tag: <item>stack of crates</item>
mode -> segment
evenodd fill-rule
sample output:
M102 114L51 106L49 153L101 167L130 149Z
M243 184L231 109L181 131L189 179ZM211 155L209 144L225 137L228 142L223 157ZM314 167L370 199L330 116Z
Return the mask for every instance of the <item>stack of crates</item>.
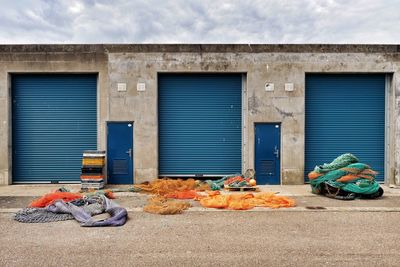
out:
M81 186L82 190L94 189L96 190L104 188L104 177L105 155L105 151L88 150L83 152L81 179Z

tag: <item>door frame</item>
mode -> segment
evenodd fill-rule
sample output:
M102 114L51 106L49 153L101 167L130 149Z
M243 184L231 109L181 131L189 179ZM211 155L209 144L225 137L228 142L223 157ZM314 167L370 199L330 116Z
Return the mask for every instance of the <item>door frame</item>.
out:
M282 158L283 153L282 134L282 124L284 123L276 121L278 122L255 122L253 123L254 141L253 139L254 145L254 163L253 161L254 171L256 168L256 144L257 146L256 137L256 131L255 129L257 125L269 125L278 124L280 127L280 137L279 135L280 152L279 177L280 183L277 185L283 185L282 182L282 170L283 170L282 166L283 156Z
M127 123L131 123L132 125L132 170L132 184L134 184L135 180L135 170L134 166L135 166L134 162L135 156L135 152L134 139L135 141L134 134L134 121L121 121L109 120L107 121L106 122L105 137L106 145L105 143L106 151L106 162L105 167L106 179L105 183L108 184L108 125L111 123L121 123L119 124Z

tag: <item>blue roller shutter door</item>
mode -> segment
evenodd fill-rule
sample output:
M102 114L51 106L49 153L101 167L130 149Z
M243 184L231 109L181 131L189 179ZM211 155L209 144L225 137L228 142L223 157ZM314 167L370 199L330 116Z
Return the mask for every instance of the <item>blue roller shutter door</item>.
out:
M12 119L13 170L12 175L14 183L23 182L69 182L79 181L80 176L82 155L83 150L97 149L97 118L96 105L97 75L52 75L24 74L12 76Z
M222 175L241 172L241 97L242 79L240 74L159 74L159 171L160 175Z
M347 153L352 153L358 157L361 162L369 164L373 169L379 172L377 181L384 181L385 104L385 74L347 74L339 75L313 74L306 76L306 96L305 100L306 114L305 144L306 148L305 159L305 174L313 169L315 165L331 161L340 154Z

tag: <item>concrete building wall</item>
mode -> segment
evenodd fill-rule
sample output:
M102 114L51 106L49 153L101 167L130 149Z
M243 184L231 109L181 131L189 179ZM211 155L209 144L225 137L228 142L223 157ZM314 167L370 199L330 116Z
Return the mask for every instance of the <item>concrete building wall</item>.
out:
M0 184L12 184L12 152L11 148L12 142L11 89L10 76L14 73L98 73L98 145L99 149L105 149L105 122L108 116L108 83L107 58L104 53L92 52L88 52L72 53L67 51L50 53L46 52L19 51L14 53L0 52L0 152Z
M305 79L306 73L387 73L390 81L387 96L388 127L387 134L388 147L387 151L388 159L387 177L389 183L400 182L399 172L400 162L400 80L399 75L400 59L398 46L382 46L298 45L257 45L253 46L241 45L105 45L79 46L0 46L0 152L0 184L11 183L10 166L11 147L10 132L9 73L22 72L99 72L99 128L98 135L99 149L105 149L105 121L134 121L134 154L135 182L142 182L156 178L158 174L158 153L157 74L163 72L176 72L180 73L201 72L223 73L228 72L243 73L245 78L243 94L244 103L243 154L243 169L254 168L254 124L258 122L282 122L282 154L281 164L283 184L303 184L304 175ZM266 92L264 88L266 82L274 83L276 89L272 92ZM117 92L117 83L127 83L127 92ZM288 92L284 90L284 83L294 83L294 92ZM143 81L146 85L146 91L138 92L135 85Z

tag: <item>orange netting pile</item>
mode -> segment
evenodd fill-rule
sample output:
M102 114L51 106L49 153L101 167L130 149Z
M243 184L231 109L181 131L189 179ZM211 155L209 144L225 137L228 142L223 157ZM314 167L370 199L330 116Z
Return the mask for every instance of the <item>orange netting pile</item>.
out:
M30 203L29 207L32 208L42 208L47 206L51 204L56 200L60 199L66 202L67 202L82 198L82 195L78 193L65 192L61 192L57 191L55 192L46 194L38 199L35 200Z
M254 194L250 193L230 194L223 195L218 191L207 191L207 196L197 193L200 191L210 190L208 184L201 184L197 181L193 179L182 180L182 179L160 179L144 184L134 185L145 192L157 195L148 200L148 204L143 208L146 212L166 215L169 214L178 214L191 207L190 203L173 199L191 199L198 200L203 207L212 208L238 210L248 210L257 207L268 207L272 208L291 207L295 206L295 201L290 198L282 196L277 196L273 193L260 193Z
M233 194L221 195L219 191L213 191L212 194L206 197L200 198L200 203L203 207L212 208L224 209L239 210L247 210L251 209L255 207L268 207L272 208L291 207L295 207L295 202L293 199L283 196L277 196L273 193L269 192L265 193L260 193L254 194L250 193L238 194Z
M142 192L146 192L162 196L165 196L169 194L175 194L178 192L185 192L193 190L203 191L209 189L209 186L206 184L201 184L193 179L188 179L184 180L180 179L158 179L147 183L135 185L135 187L140 188Z
M343 168L340 170L346 171L349 173L348 174L341 177L342 178L336 179L336 182L344 182L344 183L353 181L357 179L362 178L372 181L374 180L374 178L378 173L375 171L371 169L367 168L361 171L359 169L353 168Z
M183 180L181 179L158 179L147 183L136 185L134 186L141 189L141 192L151 193L156 195L148 200L147 205L142 209L146 212L165 215L172 214L178 214L191 207L190 203L185 201L172 200L171 198L178 199L194 199L198 197L197 191L203 191L209 188L208 185L205 186L198 183L196 180L192 179Z
M172 200L165 197L159 196L154 196L148 200L148 204L142 209L146 212L157 214L165 215L178 214L191 207L190 203L186 201L182 201Z
M178 191L171 193L170 193L163 195L167 198L182 199L195 199L199 197L199 196L196 190L188 190L186 191Z

